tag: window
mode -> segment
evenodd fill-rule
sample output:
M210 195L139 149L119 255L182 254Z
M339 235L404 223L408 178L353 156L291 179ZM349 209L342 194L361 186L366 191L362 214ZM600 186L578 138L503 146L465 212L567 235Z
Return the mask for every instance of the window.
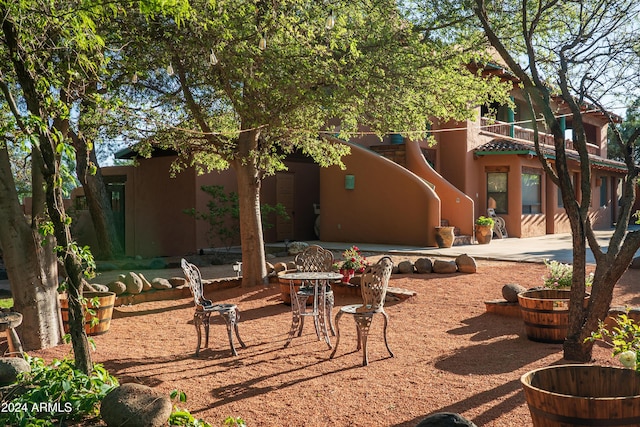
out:
M492 206L497 214L504 214L508 213L508 198L507 194L508 184L508 172L487 172L487 193L488 207L491 208Z
M600 188L600 207L604 207L608 205L608 184L607 186L608 181L606 176L604 176L599 179L601 179Z
M523 171L522 176L522 214L536 214L541 213L541 173L539 172Z

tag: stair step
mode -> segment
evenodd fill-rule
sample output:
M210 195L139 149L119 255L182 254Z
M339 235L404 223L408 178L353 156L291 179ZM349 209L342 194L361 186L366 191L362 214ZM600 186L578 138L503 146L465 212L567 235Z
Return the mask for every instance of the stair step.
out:
M471 245L472 243L472 236L470 235L456 235L454 239L453 246L467 245Z

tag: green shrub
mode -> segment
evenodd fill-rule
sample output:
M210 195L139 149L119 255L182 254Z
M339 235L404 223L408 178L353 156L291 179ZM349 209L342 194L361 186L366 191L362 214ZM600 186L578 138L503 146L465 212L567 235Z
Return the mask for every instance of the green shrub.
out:
M483 216L480 216L480 217L476 219L475 224L478 225L490 226L493 227L494 225L494 221L492 218Z
M634 369L640 372L640 326L636 323L626 314L622 314L615 318L616 325L609 330L603 321L599 321L599 327L598 331L592 333L585 341L600 341L613 348L612 356L617 357L621 364L627 368Z
M21 373L16 384L7 392L3 395L3 412L0 412L0 425L23 426L45 426L64 425L67 420L75 421L99 417L99 404L105 395L119 384L117 379L109 374L100 364L95 364L91 375L86 375L75 368L74 361L67 359L60 360L54 359L48 366L41 358L25 356L31 367L31 372Z

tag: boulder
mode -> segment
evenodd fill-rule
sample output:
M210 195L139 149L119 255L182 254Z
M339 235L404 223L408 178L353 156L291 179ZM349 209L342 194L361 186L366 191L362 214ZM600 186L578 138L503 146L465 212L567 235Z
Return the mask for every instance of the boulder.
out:
M172 287L171 283L166 279L164 278L154 278L151 282L152 288L158 290L162 290L171 289Z
M133 272L129 272L126 276L124 282L126 286L126 291L131 294L138 294L142 292L143 288L143 283L139 276Z
M170 277L172 278L168 279L169 283L175 288L181 287L187 285L188 283L185 277Z
M83 280L82 283L82 291L85 292L94 292L98 291L93 284L89 284L89 283Z
M455 260L458 270L463 273L477 273L477 265L475 259L470 256L465 254L458 256Z
M265 263L265 264L268 276L274 273L275 271L274 265L272 263L268 262Z
M526 288L518 284L505 284L502 289L502 295L504 299L508 302L514 302L512 303L518 302L518 294L526 291Z
M433 414L425 418L419 423L415 427L478 427L474 423L457 413L442 412L440 413Z
M142 292L147 291L152 289L152 285L151 284L142 273L138 273L138 275L142 282Z
M431 273L432 271L432 261L428 258L419 258L414 262L416 272L420 274Z
M309 244L305 242L301 242L297 241L296 242L292 242L288 247L288 251L289 255L297 255L297 254L302 252L309 247Z
M110 292L109 288L107 285L99 284L91 284L91 285L95 290L95 292Z
M22 372L30 372L30 367L29 363L25 360L21 358L17 357L0 357L0 386L10 385L16 382L18 374Z
M105 396L101 402L100 413L102 420L110 427L114 426L123 427L159 427L167 425L168 420L172 410L172 404L169 397L161 394L149 387L140 384L132 383L125 383L114 389Z
M119 281L110 282L107 286L110 292L114 292L116 295L120 295L126 292L126 286L123 282L118 280Z
M288 270L287 269L287 264L283 262L279 262L274 265L274 269L276 272L280 272Z
M457 266L455 261L435 260L433 264L433 272L435 273L446 274L453 273L457 272Z
M407 260L403 261L401 261L398 265L398 273L403 274L409 274L414 272L414 266L412 262Z

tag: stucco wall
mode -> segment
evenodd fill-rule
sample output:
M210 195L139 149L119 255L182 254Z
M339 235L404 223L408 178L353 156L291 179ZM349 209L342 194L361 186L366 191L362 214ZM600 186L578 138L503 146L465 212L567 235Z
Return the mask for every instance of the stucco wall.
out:
M347 170L342 170L338 167L322 168L320 171L321 229L320 239L326 241L400 244L423 246L435 246L434 228L439 224L440 200L432 189L419 177L389 160L367 149L351 143L351 154L343 159ZM345 189L345 175L354 176L354 190Z
M473 236L474 230L474 201L432 169L426 161L423 155L419 144L415 141L406 141L407 168L417 175L435 185L435 191L441 202L441 218L448 220L450 225L454 226L460 229L460 234L465 235Z

